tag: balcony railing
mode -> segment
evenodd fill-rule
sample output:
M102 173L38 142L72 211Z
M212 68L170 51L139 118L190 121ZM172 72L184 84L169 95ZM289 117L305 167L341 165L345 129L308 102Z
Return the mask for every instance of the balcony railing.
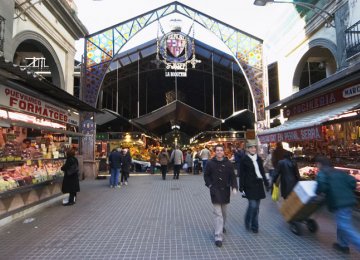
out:
M347 58L349 58L355 55L360 52L360 21L359 21L347 29L345 30L346 46L346 50Z
M5 34L4 36L5 32L5 17L4 19L1 15L0 18L0 56L2 56L4 51L4 44Z

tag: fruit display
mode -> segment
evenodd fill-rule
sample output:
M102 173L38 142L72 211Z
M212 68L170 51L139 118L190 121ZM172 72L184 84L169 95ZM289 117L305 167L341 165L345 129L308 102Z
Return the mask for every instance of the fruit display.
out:
M62 165L64 164L64 160L55 160L51 159L49 160L29 160L25 162L0 163L0 192L1 192L28 185L40 183L46 181L55 179L63 176L63 172L61 170Z
M315 179L318 172L318 169L315 167L305 166L307 167L299 168L300 178L303 180L313 180Z

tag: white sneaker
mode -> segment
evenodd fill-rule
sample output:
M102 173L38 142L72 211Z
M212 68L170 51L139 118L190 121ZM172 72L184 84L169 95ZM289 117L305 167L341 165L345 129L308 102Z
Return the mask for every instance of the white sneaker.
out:
M116 188L120 188L119 184L118 186L117 184Z
M123 184L123 182L121 182L120 185L121 187Z
M128 184L128 182L126 180L124 184L127 186Z
M112 184L111 186L110 184L110 188L113 188Z

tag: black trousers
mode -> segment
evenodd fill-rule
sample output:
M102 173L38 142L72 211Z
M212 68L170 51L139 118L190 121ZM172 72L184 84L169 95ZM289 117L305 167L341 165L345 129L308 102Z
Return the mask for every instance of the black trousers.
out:
M166 179L167 167L168 169L167 165L161 165L162 179L165 180Z
M181 165L174 165L174 179L179 179L179 175L181 167Z
M119 181L123 182L126 181L127 182L128 177L129 173L124 171L122 171L121 174L121 180Z
M67 202L71 203L74 203L74 199L76 196L76 192L72 192L70 193L69 194L69 201Z

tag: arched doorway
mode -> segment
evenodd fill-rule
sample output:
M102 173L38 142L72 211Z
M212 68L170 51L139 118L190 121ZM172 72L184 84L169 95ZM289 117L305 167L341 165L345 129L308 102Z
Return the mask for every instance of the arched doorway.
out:
M337 67L337 63L335 58L332 52L327 48L323 46L315 46L308 50L303 56L299 62L296 68L293 81L294 90L297 91L301 90L321 80L326 78L332 74L336 72Z
M55 51L49 42L42 36L37 34L38 33L27 31L29 32L23 32L15 36L13 41L18 44L14 46L13 51L13 61L15 65L23 66L48 80L60 88L65 89L65 85L64 76L62 72L61 65L60 61Z

